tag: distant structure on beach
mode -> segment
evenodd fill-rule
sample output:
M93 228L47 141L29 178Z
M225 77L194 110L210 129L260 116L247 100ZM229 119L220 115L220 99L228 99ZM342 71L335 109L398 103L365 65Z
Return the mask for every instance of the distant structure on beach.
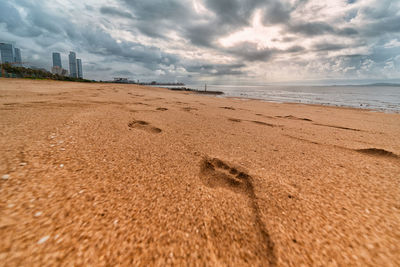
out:
M83 78L82 62L81 59L77 59L76 57L76 53L71 51L69 55L69 61L70 77L77 78Z
M1 63L9 63L18 66L22 66L21 52L19 48L14 47L14 45L9 43L0 43L0 49Z

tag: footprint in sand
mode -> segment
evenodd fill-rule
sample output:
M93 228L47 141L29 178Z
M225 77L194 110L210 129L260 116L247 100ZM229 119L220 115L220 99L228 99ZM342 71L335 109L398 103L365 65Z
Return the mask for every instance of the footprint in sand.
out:
M365 149L358 149L354 151L356 151L365 154L376 156L386 157L391 158L399 159L400 157L396 154L390 151L384 150L385 149L371 148L367 148Z
M312 122L312 120L307 118L300 118L295 116L289 115L285 115L287 116L276 116L276 118L281 118L295 120L300 120Z
M237 110L235 108L227 106L223 106L225 107L219 107L222 109L235 110Z
M254 121L250 121L250 122L261 125L272 127L284 127L281 125L277 125L264 122L260 121L252 120Z
M189 107L183 107L182 110L184 111L188 111L189 112L193 110L197 110L197 108Z
M128 125L129 128L139 129L154 133L160 133L163 131L159 128L151 126L148 122L139 120L132 120Z
M219 159L205 157L200 164L200 178L205 185L211 188L222 187L230 190L238 194L245 195L248 199L248 205L252 212L253 216L254 226L258 234L260 244L257 246L263 254L262 256L269 262L270 266L276 266L276 258L274 250L274 245L267 230L261 218L260 210L254 190L253 179L251 176L244 171L238 168L231 166Z

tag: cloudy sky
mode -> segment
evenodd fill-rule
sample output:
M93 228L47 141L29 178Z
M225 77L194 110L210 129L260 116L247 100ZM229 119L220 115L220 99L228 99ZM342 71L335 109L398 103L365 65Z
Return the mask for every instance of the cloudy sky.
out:
M127 77L144 81L175 81L192 82L259 84L281 82L367 81L371 80L400 81L400 0L84 0L0 0L0 40L14 42L21 48L23 60L40 67L51 68L51 52L62 52L63 66L67 67L67 53L74 50L82 60L85 78L96 79L111 79L115 77Z

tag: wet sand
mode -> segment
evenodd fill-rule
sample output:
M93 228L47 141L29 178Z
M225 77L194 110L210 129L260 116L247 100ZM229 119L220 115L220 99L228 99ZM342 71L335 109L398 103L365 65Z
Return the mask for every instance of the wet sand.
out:
M267 103L255 100L228 99L133 85L75 83L10 79L0 80L0 236L0 266L85 265L183 265L260 266L343 265L400 266L400 115L361 110L310 105Z

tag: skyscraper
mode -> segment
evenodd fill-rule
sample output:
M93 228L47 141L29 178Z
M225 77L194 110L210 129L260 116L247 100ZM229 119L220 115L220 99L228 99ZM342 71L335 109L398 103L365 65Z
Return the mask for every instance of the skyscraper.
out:
M82 66L82 62L81 59L77 59L76 62L77 60L77 66L78 78L83 78Z
M15 52L14 48L12 44L4 43L0 43L0 47L1 63L11 63L15 62Z
M69 63L70 77L76 78L78 77L77 72L77 68L76 53L74 52L70 52L69 57Z
M53 63L53 67L57 67L56 66L60 68L62 68L61 57L60 53L55 52L54 51L52 55Z
M21 61L22 63L21 52L19 48L14 48L15 59L14 61L18 63L17 66L22 66Z

